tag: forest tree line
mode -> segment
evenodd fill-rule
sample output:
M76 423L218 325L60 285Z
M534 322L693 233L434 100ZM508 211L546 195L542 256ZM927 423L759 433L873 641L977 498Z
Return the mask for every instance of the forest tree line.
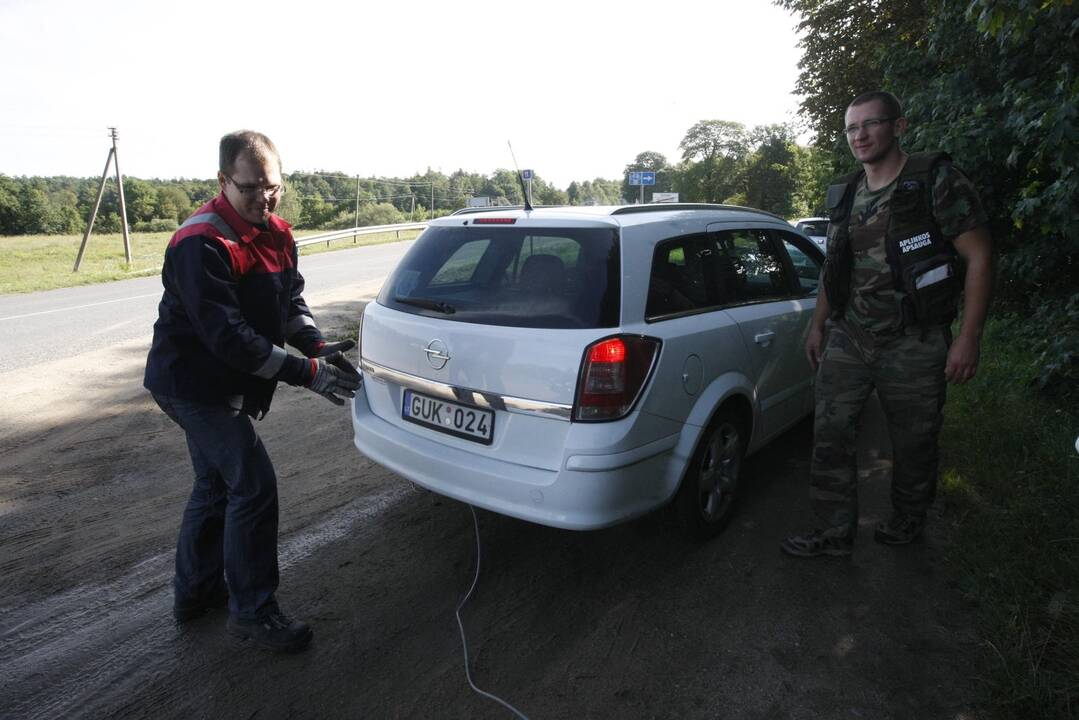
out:
M537 175L532 182L532 202L536 205L608 205L639 201L641 188L628 185L628 173L635 170L655 171L657 183L644 189L644 201L651 201L653 192L678 192L683 202L724 202L761 208L789 218L818 210L829 159L815 150L797 145L790 125L773 125L750 128L732 121L704 120L692 125L680 143L681 156L672 162L659 152L643 151L627 164L623 178L574 181L561 190ZM515 171L500 168L489 175L461 170L448 174L430 170L407 178L364 178L339 172L292 172L284 175L286 189L277 212L299 230L332 229L425 220L466 206L472 197L488 197L493 205L521 205L523 189ZM0 175L0 235L82 233L95 201L100 178L48 177L13 177ZM157 179L123 178L126 213L130 229L137 232L169 232L219 191L216 179ZM120 209L114 181L110 177L95 224L96 232L119 232Z

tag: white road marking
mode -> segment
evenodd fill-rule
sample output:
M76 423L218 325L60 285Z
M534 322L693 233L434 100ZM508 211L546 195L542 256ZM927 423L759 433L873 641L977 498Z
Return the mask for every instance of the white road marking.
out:
M133 296L69 307L60 308L6 317L0 317L0 322L8 320L13 320L61 312L66 312L113 303L122 302L150 297L161 297L161 292Z

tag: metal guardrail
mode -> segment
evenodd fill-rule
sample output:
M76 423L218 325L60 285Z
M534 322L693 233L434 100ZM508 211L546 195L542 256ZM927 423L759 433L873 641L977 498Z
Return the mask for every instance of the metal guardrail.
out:
M330 242L347 238L355 238L361 235L396 232L399 239L401 231L420 230L427 228L427 222L415 222L413 223L403 223L373 226L364 226L307 236L296 240L295 244L299 248L321 242L325 242L328 246Z

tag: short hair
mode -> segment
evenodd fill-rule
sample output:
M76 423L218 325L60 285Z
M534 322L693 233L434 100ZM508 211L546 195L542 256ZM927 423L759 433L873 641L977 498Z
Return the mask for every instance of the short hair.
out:
M900 100L893 94L887 91L879 90L875 90L860 94L849 103L848 108L859 105L875 101L880 101L889 117L894 118L903 117L903 112Z
M219 170L227 175L234 171L236 161L241 153L247 152L260 161L276 160L280 171L281 161L277 149L271 140L264 134L249 130L241 130L227 134L221 138L219 148Z

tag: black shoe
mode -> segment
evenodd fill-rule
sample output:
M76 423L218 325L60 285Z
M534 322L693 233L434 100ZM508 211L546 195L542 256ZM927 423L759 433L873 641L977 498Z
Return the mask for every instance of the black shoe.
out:
M875 530L874 537L877 542L890 545L903 545L908 544L922 536L925 524L924 518L896 513L888 522L880 524Z
M825 533L818 530L801 536L791 536L784 539L780 545L783 552L796 557L814 557L822 555L837 556L851 556L853 548L853 541L849 536L845 536L834 533Z
M220 608L227 608L229 596L225 588L205 596L185 601L174 601L173 612L175 620L179 623L187 622L195 619L210 611Z
M283 614L276 604L271 604L257 620L241 620L230 615L226 627L229 634L244 640L250 639L268 649L284 652L299 652L308 646L314 634L306 623L292 620Z

